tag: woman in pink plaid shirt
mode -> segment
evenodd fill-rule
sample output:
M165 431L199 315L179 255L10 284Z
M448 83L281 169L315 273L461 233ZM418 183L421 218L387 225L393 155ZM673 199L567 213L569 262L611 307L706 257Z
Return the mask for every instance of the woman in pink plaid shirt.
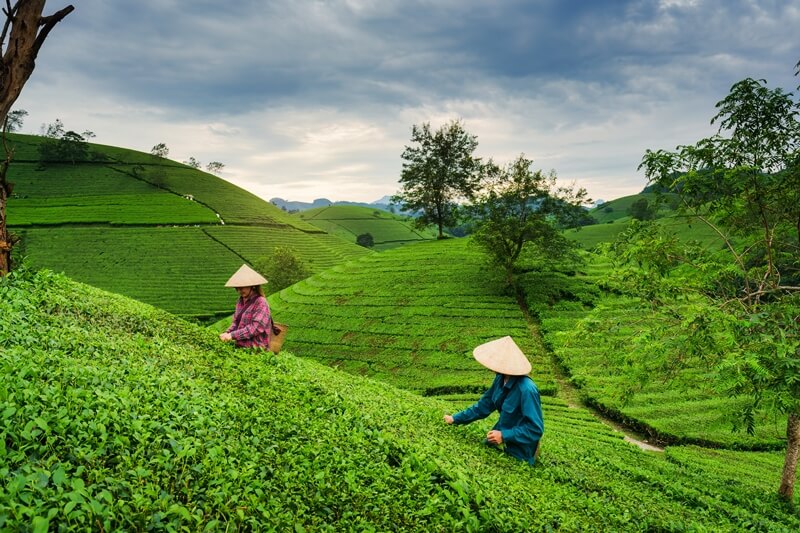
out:
M268 349L272 325L270 310L261 285L268 282L265 278L246 265L242 266L228 281L225 287L235 287L239 295L232 323L228 329L219 336L222 341L234 341L237 347Z

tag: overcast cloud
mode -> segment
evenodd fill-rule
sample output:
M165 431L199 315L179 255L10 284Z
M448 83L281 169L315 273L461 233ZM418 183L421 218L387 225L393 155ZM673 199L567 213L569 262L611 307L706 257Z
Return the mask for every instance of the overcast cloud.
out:
M315 199L372 201L397 191L402 152L414 125L429 121L435 128L452 119L462 119L468 131L478 136L479 155L505 163L524 151L538 169L555 170L561 180L586 187L592 197L607 200L640 191L646 182L637 167L646 148L672 148L710 134L714 104L727 94L732 84L747 77L767 79L770 86L795 91L800 79L792 74L800 55L800 1L692 0L533 0L529 1L417 0L393 1L369 0L227 0L76 0L74 11L52 31L40 54L35 71L15 107L29 111L23 132L38 133L41 125L60 118L68 129L96 132L95 142L149 151L156 143L166 142L172 159L224 162L222 177L263 197L309 201ZM50 0L48 14L68 3Z

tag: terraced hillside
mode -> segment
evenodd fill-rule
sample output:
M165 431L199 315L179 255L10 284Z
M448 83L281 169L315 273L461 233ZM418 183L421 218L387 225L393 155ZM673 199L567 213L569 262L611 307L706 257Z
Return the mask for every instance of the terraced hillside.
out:
M376 377L398 386L425 394L442 394L454 392L480 392L490 383L493 376L475 362L471 355L472 347L509 334L532 360L534 378L543 394L554 394L556 387L547 356L536 343L516 300L504 292L502 284L489 270L483 255L464 238L416 244L372 255L331 269L292 286L269 298L277 321L288 323L290 330L285 346L292 352L354 373Z
M684 531L799 530L800 517L774 497L772 482L780 472L780 454L704 450L696 447L670 447L663 455L640 451L586 412L544 397L545 434L539 462L532 468L480 444L492 419L466 426L445 426L441 414L459 407L456 403L422 397L284 353L278 357L222 345L213 333L154 308L47 273L16 272L0 282L0 530L76 530L427 531Z
M9 174L16 187L7 209L12 231L22 238L16 249L16 258L24 257L32 266L52 268L84 282L145 301L181 315L206 318L230 313L236 296L223 287L225 280L244 262L252 262L270 254L275 245L289 245L314 273L370 252L364 248L342 240L284 212L252 194L217 177L169 160L136 151L100 145L91 145L93 156L86 162L40 165L37 147L41 137L14 134L15 158Z
M713 370L702 366L689 367L668 378L653 370L640 386L641 379L630 362L639 356L634 351L637 339L646 337L655 319L645 304L598 288L613 266L601 256L593 255L582 273L573 277L561 279L560 296L552 305L530 299L531 309L540 321L544 340L570 375L572 383L578 386L585 400L614 417L662 441L700 444L708 446L738 449L767 449L778 450L786 448L785 417L773 418L762 416L756 420L755 435L732 431L732 418L741 402L723 395L714 389ZM536 295L545 284L557 285L553 279L545 280L543 276L529 276L526 281L530 293Z
M356 238L360 235L368 233L373 237L375 250L384 250L407 244L436 239L437 234L433 229L421 230L413 227L413 222L407 219L379 209L357 206L328 206L302 211L293 215L331 234L339 236L351 242L356 242Z

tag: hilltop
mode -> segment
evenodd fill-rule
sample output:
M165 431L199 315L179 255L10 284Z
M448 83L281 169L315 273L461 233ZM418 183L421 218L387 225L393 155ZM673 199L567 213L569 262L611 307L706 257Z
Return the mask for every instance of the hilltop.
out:
M642 452L581 409L570 408L561 400L544 398L546 434L539 463L532 468L479 444L491 421L460 427L444 426L441 414L459 407L457 402L425 398L283 353L278 357L219 344L214 334L158 309L48 273L18 271L0 281L0 391L4 391L2 415L0 528L46 530L54 524L73 529L308 530L495 531L568 530L740 530L744 523L755 529L797 530L800 520L769 493L769 480L780 468L780 454L709 451L694 447L671 447L662 455Z
M436 231L432 229L419 229L414 226L413 220L408 217L399 216L376 207L368 207L348 205L333 205L325 207L320 207L296 213L293 216L311 224L332 235L336 235L349 242L355 242L359 235L369 234L373 238L374 244L373 249L377 251L385 250L406 244L418 243L422 241L436 239L437 235Z
M50 268L92 285L129 296L184 316L206 319L231 313L235 296L222 285L243 262L251 263L270 254L274 245L288 245L315 273L371 251L343 240L286 213L254 195L218 177L180 163L133 150L91 143L91 157L84 161L41 164L37 147L45 138L27 135L10 135L16 153L8 175L15 184L14 194L7 207L10 229L21 238L15 249L17 260L25 259L31 266Z

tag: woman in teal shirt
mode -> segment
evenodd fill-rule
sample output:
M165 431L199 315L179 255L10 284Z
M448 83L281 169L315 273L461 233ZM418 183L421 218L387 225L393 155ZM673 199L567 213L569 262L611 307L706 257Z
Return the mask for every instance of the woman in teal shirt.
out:
M444 415L444 421L449 424L466 424L486 417L494 411L499 411L500 416L492 430L487 433L486 443L495 446L504 445L504 451L510 455L533 465L540 440L544 430L540 398L538 388L528 375L531 369L530 363L511 337L508 336L479 346L472 353L478 362L497 373L491 386L474 405L453 415Z

